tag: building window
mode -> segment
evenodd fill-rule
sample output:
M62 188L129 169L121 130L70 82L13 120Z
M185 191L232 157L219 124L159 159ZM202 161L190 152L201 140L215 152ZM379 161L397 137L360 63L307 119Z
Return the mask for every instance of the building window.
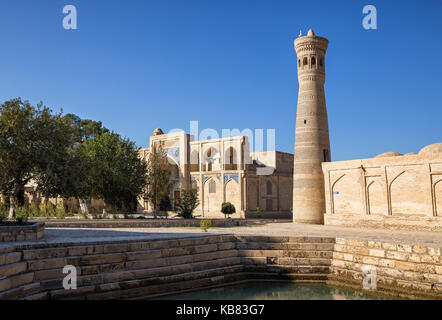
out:
M323 59L321 56L320 61L319 63L322 68L323 64Z
M212 171L213 158L211 157L214 156L216 154L216 150L210 147L206 154L204 163L205 167L205 171Z
M324 161L323 159L324 162L328 162L330 161L329 152L327 149L323 149L323 157Z
M190 170L191 172L195 172L200 171L199 166L199 152L197 150L193 150L191 154L191 159Z
M317 58L313 57L312 56L311 63L313 69L313 66L316 66L316 59Z
M216 193L216 184L214 180L212 179L209 183L209 193Z
M273 203L272 199L267 199L266 202L266 211L273 211Z
M226 152L225 159L225 170L237 170L237 155L235 150L233 147L229 147Z
M272 195L272 183L269 181L267 181L266 186L267 195Z
M301 61L302 60L298 59L298 67L301 67Z
M308 65L308 61L307 57L304 57L303 62L303 66L304 66Z

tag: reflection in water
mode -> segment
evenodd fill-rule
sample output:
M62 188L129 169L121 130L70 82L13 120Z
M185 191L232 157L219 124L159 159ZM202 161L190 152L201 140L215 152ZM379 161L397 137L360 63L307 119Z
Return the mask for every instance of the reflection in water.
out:
M372 293L365 292L328 286L324 284L306 284L283 282L253 282L197 291L165 296L158 298L164 300L380 300L385 298L377 296Z

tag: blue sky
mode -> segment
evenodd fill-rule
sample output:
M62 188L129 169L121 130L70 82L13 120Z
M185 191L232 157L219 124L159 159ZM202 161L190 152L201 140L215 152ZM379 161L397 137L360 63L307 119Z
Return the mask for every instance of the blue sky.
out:
M301 1L259 0L120 1L86 0L0 0L0 102L19 96L35 104L40 101L54 109L77 114L81 117L103 121L105 126L135 141L140 146L147 146L148 138L157 126L166 131L175 128L189 129L189 120L198 120L200 129L213 128L220 132L224 128L276 129L276 146L279 151L293 152L298 84L295 53L292 45L301 29L305 35L309 28L330 40L326 61L326 94L333 160L340 160L371 157L386 151L415 152L426 145L442 141L442 29L442 4L441 0L409 1L384 0L380 1L334 0ZM362 8L368 4L376 5L378 15L378 30L362 29ZM62 8L69 4L75 5L78 11L78 30L64 30Z

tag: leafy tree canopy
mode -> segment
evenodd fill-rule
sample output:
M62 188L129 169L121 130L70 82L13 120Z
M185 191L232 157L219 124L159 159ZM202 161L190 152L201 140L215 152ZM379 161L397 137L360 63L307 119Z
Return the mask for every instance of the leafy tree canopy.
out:
M88 168L86 180L85 193L96 199L103 199L107 205L118 210L127 210L136 208L137 198L143 191L146 185L146 169L147 165L145 161L139 157L139 152L134 143L128 139L121 138L118 134L107 132L92 139L87 140L78 147L78 157L83 158L86 163Z
M156 214L162 199L169 195L172 186L169 181L171 173L171 166L169 162L161 144L152 146L147 163L147 188L145 192L145 199L151 202L153 206L154 210L154 216L156 219Z

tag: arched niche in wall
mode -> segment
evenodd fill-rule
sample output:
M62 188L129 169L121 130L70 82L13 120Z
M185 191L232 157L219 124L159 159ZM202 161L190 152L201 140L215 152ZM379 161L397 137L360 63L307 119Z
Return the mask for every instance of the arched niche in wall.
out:
M335 181L332 190L334 214L362 214L363 210L362 206L363 202L361 190L361 186L355 174L345 174Z
M442 179L438 181L437 181L434 186L435 207L436 216L442 217Z
M390 184L391 211L392 215L411 214L425 214L425 203L422 177L417 174L419 173L411 171L404 171L395 177Z
M216 178L212 177L213 178L210 178L204 182L204 211L207 212L213 212L221 209L221 203L219 200L221 196L222 199L222 193L220 189L219 184Z
M225 186L225 194L226 202L230 202L231 203L235 206L236 212L239 212L241 209L241 195L240 184L233 179L230 179Z
M386 189L386 183L379 179L377 180L373 180L369 183L367 187L368 205L368 210L370 215L388 215L388 203Z

